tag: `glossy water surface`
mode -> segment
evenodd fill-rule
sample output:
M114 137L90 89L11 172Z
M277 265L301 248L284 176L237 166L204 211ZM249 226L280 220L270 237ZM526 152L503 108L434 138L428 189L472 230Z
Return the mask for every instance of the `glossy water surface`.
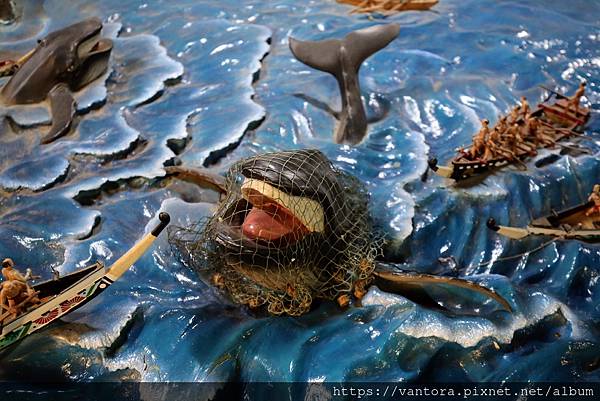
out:
M309 147L321 149L337 166L359 177L368 186L378 226L389 240L385 258L405 269L444 274L449 270L436 259L453 255L463 276L497 289L515 308L513 316L484 305L481 316L453 317L424 309L404 299L372 288L361 306L342 310L329 303L302 317L256 317L226 301L174 257L164 236L124 277L93 302L48 329L31 336L1 356L0 377L5 380L26 377L34 366L55 380L232 381L373 381L511 381L600 380L600 315L600 247L575 241L555 242L534 253L513 260L500 259L539 247L547 238L509 241L486 229L485 222L491 215L501 224L523 226L531 219L583 201L600 174L598 125L600 52L600 3L588 1L539 1L441 0L432 12L408 12L384 19L349 14L349 8L332 0L220 1L35 1L23 2L22 18L14 25L0 26L0 54L4 58L23 53L49 32L89 16L99 16L105 23L104 34L115 41L109 72L76 95L79 113L73 133L45 147L38 143L50 115L45 104L0 109L5 118L0 139L0 257L12 256L17 263L48 279L51 265L66 273L96 260L113 261L154 225L158 211L168 211L177 225L189 224L211 213L217 195L163 178L163 166L177 156L187 166L207 166L222 174L232 161L264 151ZM594 154L560 156L560 148L543 152L523 171L507 168L473 187L458 187L432 174L422 183L429 156L444 162L477 131L481 117L494 121L524 94L532 105L544 99L543 85L571 93L583 78L589 83L586 100L593 113L586 132L592 140L579 142ZM400 37L364 63L359 75L370 121L368 138L356 147L332 144L333 116L296 96L301 93L339 108L337 83L332 77L295 61L288 48L288 36L310 40L342 36L355 29L391 21L401 24ZM557 161L538 169L534 163L555 154Z

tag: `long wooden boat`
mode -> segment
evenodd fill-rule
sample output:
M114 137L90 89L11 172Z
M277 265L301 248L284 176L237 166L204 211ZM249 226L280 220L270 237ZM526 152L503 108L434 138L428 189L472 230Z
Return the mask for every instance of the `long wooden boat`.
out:
M423 11L428 10L437 4L440 0L398 0L394 1L384 0L337 0L338 3L349 4L358 7L351 11L354 13L383 12L416 11Z
M527 227L523 228L497 225L495 219L491 218L486 222L489 228L504 236L514 239L521 239L531 235L553 236L568 239L575 239L587 242L594 243L600 242L600 216L596 215L586 216L586 212L595 204L592 202L587 202L559 212L555 212L550 215L531 221Z
M43 282L32 286L41 302L15 318L11 321L4 322L0 332L0 351L22 339L26 336L44 327L68 313L82 306L101 293L128 270L148 249L170 221L170 216L164 212L159 215L159 224L149 233L145 236L107 269L99 262L56 279ZM0 318L8 316L9 312L4 312Z
M580 107L577 114L567 108L567 99L564 95L553 93L558 99L551 104L547 101L538 105L536 109L530 115L538 119L542 125L552 129L556 132L550 139L557 142L569 137L579 135L590 116L590 109ZM515 163L513 159L506 157L500 157L488 160L472 160L461 153L447 166L440 166L437 159L433 158L428 161L429 168L442 177L453 179L457 181L464 180ZM527 142L527 146L520 147L515 154L515 158L522 161L530 157L532 150L547 147L547 145L535 147L534 142Z

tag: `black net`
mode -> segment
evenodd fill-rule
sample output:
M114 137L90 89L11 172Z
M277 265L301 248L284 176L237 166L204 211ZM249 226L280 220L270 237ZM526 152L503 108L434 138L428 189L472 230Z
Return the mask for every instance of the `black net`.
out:
M371 280L375 258L380 250L381 241L374 238L368 211L368 195L363 185L355 178L335 168L321 152L314 150L299 150L264 154L243 160L232 166L227 175L227 191L213 216L190 227L180 227L170 230L169 240L184 261L229 295L235 302L255 308L265 306L271 314L299 315L308 311L315 298L336 300L344 306L352 295L360 299Z

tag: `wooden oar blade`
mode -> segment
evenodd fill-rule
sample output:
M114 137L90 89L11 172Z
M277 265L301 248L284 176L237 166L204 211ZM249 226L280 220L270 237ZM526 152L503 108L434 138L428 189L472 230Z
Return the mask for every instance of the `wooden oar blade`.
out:
M159 223L151 232L146 235L137 243L116 261L111 265L106 274L108 278L114 281L118 279L122 275L144 254L153 243L159 235L170 222L170 218L169 214L165 212L161 212L159 215Z
M526 237L531 233L527 229L523 228L504 226L497 225L495 219L491 218L487 220L487 227L501 235L505 236L512 239L521 239Z

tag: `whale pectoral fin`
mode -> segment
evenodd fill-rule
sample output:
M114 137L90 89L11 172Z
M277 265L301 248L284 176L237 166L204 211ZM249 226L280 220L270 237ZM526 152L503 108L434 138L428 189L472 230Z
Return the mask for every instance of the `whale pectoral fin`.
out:
M218 175L206 170L194 168L178 166L170 166L165 168L167 175L175 177L181 180L195 184L201 187L208 187L224 195L227 191L227 187L225 177Z
M399 24L386 24L384 25L379 25L351 32L345 37L343 41L348 55L348 59L355 71L357 71L364 60L379 50L385 47L398 36L400 29Z
M376 270L374 274L376 278L375 283L381 290L392 292L404 296L412 301L427 307L431 307L432 300L434 309L446 309L433 300L427 292L426 287L430 285L444 285L457 287L470 290L483 295L494 300L506 310L512 313L513 309L507 300L494 291L479 284L466 280L452 277L440 276L410 272L396 272Z
M42 138L41 143L46 144L50 143L64 135L70 130L73 117L75 113L75 101L68 87L63 84L59 84L51 90L48 96L50 103L52 119L52 124L48 133Z
M339 56L339 52L342 42L336 39L332 39L319 41L301 41L290 37L289 40L289 47L294 56L303 63L316 69L336 75L341 71Z

